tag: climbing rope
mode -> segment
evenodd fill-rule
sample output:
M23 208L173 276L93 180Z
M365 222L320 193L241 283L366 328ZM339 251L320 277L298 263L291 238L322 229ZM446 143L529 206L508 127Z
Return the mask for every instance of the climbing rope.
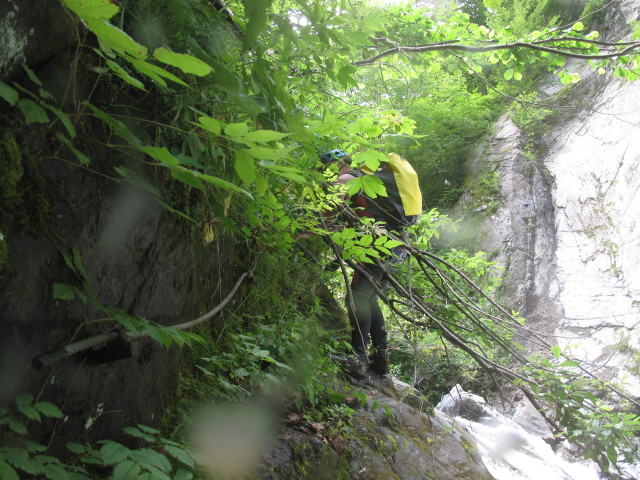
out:
M113 331L107 333L96 335L61 347L51 352L41 354L34 358L32 363L35 368L42 369L50 366L66 358L90 349L98 349L122 336L128 341L134 341L149 336L149 333L145 331L139 332L121 332ZM222 310L233 297L246 277L251 273L245 271L238 279L229 294L215 307L207 313L196 319L182 323L165 327L179 330L186 330L194 327L208 320Z

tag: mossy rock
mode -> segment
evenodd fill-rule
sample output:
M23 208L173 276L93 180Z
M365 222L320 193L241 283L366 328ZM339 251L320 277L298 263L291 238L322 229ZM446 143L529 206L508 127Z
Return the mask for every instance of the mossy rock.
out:
M34 160L28 155L11 129L5 128L0 131L0 168L3 173L0 179L0 228L15 227L35 232L46 218L49 210L48 202L45 196L45 183Z
M19 184L24 175L24 171L22 157L22 153L14 135L9 129L3 129L0 133L0 168L3 173L0 177L0 198L2 202L2 207L0 210L0 222L4 223L12 211L21 206L22 202L22 195L19 189Z

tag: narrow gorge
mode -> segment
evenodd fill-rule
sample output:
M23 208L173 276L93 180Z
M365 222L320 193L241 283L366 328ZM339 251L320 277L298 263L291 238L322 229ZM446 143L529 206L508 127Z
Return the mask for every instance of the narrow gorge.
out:
M349 246L380 256L378 237L360 232L338 246L326 240L336 233L317 224L332 203L316 157L322 148L351 148L377 169L382 149L399 151L426 172L443 174L433 185L459 201L444 208L458 229L437 234L429 212L412 240L434 250L460 247L461 266L477 265L476 250L500 267L500 287L487 296L527 320L514 339L528 356L578 358L602 382L620 383L637 404L640 396L640 84L615 76L615 64L598 69L579 59L567 59L566 69L581 81L564 83L545 66L534 97L469 100L487 87L491 67L502 81L521 71L497 57L471 69L464 57L440 47L460 43L440 35L450 21L452 38L465 30L466 42L478 42L489 29L469 21L499 23L499 1L475 2L485 16L458 7L440 10L420 2L354 3L354 13L335 1L163 1L154 12L150 2L8 0L0 8L0 168L0 479L339 480L583 480L640 478L640 465L619 460L620 470L603 471L576 446L559 439L521 391L471 363L428 317L449 319L477 350L517 371L508 355L457 317L447 292L422 299L432 310L409 308L410 322L388 322L393 375L351 378L342 366L349 350L345 252ZM604 43L631 42L640 17L640 0L617 0L594 7L592 26ZM425 167L416 145L462 145L466 140L448 138L468 130L476 132L451 176L467 174L458 186L441 165ZM425 114L413 120L389 99L415 104L443 101L452 91L462 107L481 111L482 121ZM394 35L410 43L433 42L426 65L398 66L370 61L372 51L391 62L407 60ZM603 387L597 399L632 422L637 409ZM570 37L581 31L570 12L598 2L554 3L572 21L561 33ZM413 276L410 260L404 280L433 293ZM73 351L64 348L86 338L98 342ZM206 317L193 328L177 330L170 327ZM485 282L494 270L487 267L476 276ZM419 134L420 122L440 128ZM554 349L523 333L528 328Z

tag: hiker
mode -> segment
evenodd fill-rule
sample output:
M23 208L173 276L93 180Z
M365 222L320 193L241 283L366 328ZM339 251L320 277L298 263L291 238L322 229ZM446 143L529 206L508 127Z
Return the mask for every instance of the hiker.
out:
M349 365L350 373L357 378L364 378L368 367L380 375L389 373L389 358L387 352L387 336L384 317L379 304L376 290L367 277L356 271L353 276L351 284L353 308L348 304L349 316L352 329L351 344L356 356ZM372 217L387 224L387 228L402 229L401 224L415 223L417 215L409 220L405 219L404 210L400 205L401 214L394 216L391 212L395 207L383 206L381 197L376 201L359 193L350 197L344 197L359 216ZM335 184L346 184L349 180L365 174L352 168L350 155L340 150L332 150L319 157L324 166L338 162L338 174ZM384 270L376 264L367 263L359 265L379 288L383 286ZM384 184L388 189L395 190L397 203L401 203L398 187L395 183L393 172L389 171L392 184ZM367 355L370 336L374 352L369 358ZM329 229L337 227L329 219ZM421 209L421 195L419 195L419 209ZM394 258L387 258L386 262L392 262ZM415 188L419 189L416 176ZM396 155L400 161L408 163ZM393 198L393 194L389 192L389 197ZM396 217L404 217L397 221Z

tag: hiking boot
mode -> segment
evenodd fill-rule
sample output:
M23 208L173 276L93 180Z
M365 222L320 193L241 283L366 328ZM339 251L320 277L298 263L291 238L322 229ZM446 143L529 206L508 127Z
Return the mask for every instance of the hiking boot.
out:
M349 374L353 377L358 380L365 378L368 367L367 357L358 355L353 357L348 358L345 364L347 370Z
M370 368L376 373L383 376L389 373L390 360L386 353L375 352L371 357Z

